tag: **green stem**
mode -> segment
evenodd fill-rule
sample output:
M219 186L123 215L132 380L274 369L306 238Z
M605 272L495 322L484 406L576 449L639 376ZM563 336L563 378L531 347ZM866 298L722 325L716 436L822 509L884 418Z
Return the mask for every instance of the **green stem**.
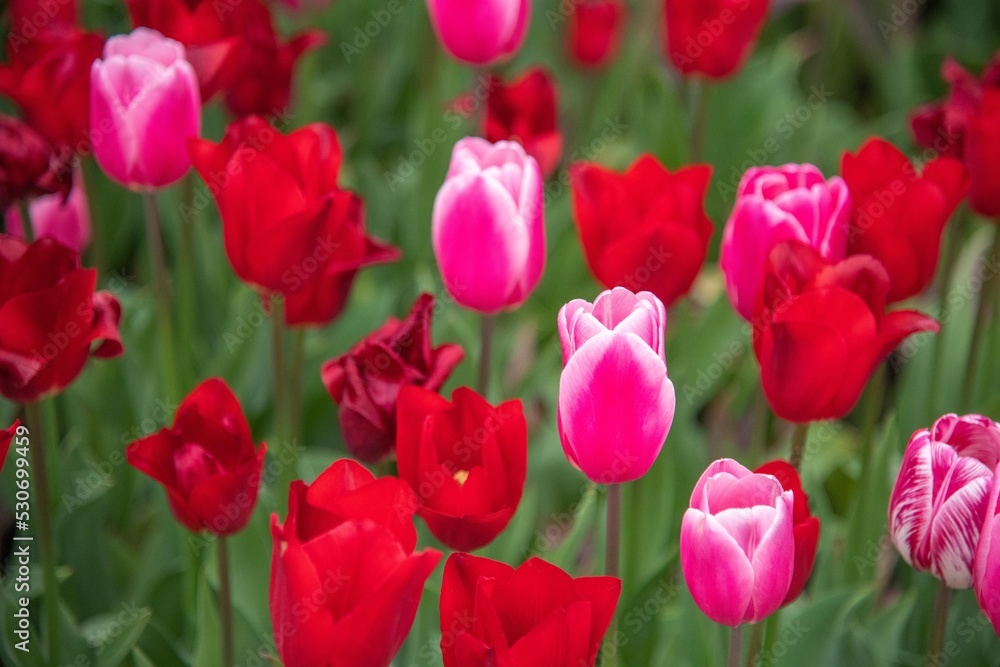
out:
M702 160L704 149L704 141L707 124L710 94L712 89L710 84L699 81L692 84L691 92L695 98L692 121L691 148L691 162L698 162Z
M875 429L883 410L888 381L888 373L885 363L879 365L868 384L864 401L864 416L861 446L865 464L865 470L870 470Z
M219 536L217 540L217 552L219 587L219 612L221 631L222 667L231 667L234 663L232 617L232 607L230 583L230 573L228 547L228 539L224 536Z
M731 629L730 633L728 667L740 667L742 661L744 626L740 625Z
M161 234L161 226L154 192L143 193L143 200L145 209L146 233L153 273L153 284L157 306L157 324L159 329L161 364L163 379L168 400L176 400L179 396L180 388L175 360L169 283L164 246Z
M25 416L30 436L29 452L32 477L31 482L35 489L33 495L36 505L42 554L43 578L45 593L45 632L50 664L61 664L59 630L59 601L55 541L43 426L43 418L39 402L24 403Z
M273 340L273 355L275 422L276 453L284 453L284 450L290 450L282 458L283 465L278 476L279 502L282 509L287 509L287 490L296 475L296 469L294 457L294 447L290 433L291 418L288 412L290 399L289 380L285 343L287 331L284 300L283 296L277 295L272 298Z
M965 410L970 408L969 404L975 392L976 374L980 361L980 350L992 317L993 305L993 286L995 282L996 266L1000 261L1000 227L994 233L994 243L988 258L990 264L980 292L979 302L967 359L961 404Z
M753 667L757 657L760 652L762 645L765 626L765 622L760 622L753 625L751 633L749 649L744 667Z
M609 484L607 490L606 509L607 513L606 528L606 552L605 571L608 576L620 578L620 544L622 488L620 484ZM618 615L616 610L606 635L608 641L604 655L604 663L605 667L618 665L617 651Z
M481 343L479 362L477 386L477 390L481 395L485 397L489 389L492 351L496 320L496 315L482 315L480 343Z
M24 240L29 244L34 243L34 232L30 210L29 201L26 197L20 200L19 206Z
M949 300L952 276L963 246L966 224L969 218L967 206L962 206L956 214L953 223L949 226L945 241L944 259L938 271L938 321L944 325L950 320ZM951 327L942 326L942 330L934 337L934 345L931 380L928 385L927 408L929 413L936 414L936 397L941 384L946 346L945 338Z
M951 593L951 589L943 582L939 582L935 598L931 631L927 661L928 667L933 667L940 664L939 656L941 654L947 627L948 615Z
M806 423L796 424L794 430L793 434L791 452L789 460L790 464L798 471L800 471L805 452L810 424Z
M194 288L196 267L194 234L197 217L193 207L194 185L194 173L192 170L182 181L182 213L180 222L181 232L181 246L178 259L179 325L181 348L189 353L185 368L185 386L192 386L194 377L189 377L197 367L194 351L199 345L199 338L195 332L197 294Z
M289 428L290 439L294 442L299 441L301 436L302 390L303 351L304 341L304 330L299 328L292 331L292 351L290 375L289 410L291 417Z

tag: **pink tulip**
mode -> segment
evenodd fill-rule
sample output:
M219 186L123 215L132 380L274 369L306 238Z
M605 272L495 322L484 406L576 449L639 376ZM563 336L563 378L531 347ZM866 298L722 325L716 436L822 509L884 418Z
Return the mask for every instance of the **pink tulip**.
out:
M917 431L910 439L889 504L889 536L904 560L916 570L930 573L953 589L971 588L973 581L973 564L993 479L993 472L1000 461L1000 425L981 415L958 416L950 414L938 419L931 428Z
M976 595L983 612L991 622L996 632L1000 636L1000 531L1000 508L997 501L1000 496L1000 466L994 470L991 488L985 510L985 518L981 530L974 562L974 575L973 582Z
M186 140L199 135L201 102L197 78L192 67L185 58L185 50L182 44L147 28L139 27L129 34L113 37L105 44L103 60L95 61L91 69L91 129L97 162L111 178L133 189L160 188L179 180L191 166Z
M815 166L790 164L780 167L754 167L745 172L738 189L735 207L725 227L721 249L720 264L725 275L729 297L735 309L747 320L751 320L763 282L767 259L772 249L782 241L796 239L812 246L826 259L837 263L846 256L850 210L849 192L845 183L839 176L826 180Z
M563 350L564 369L560 381L558 409L558 425L563 448L569 460L593 481L602 484L615 484L639 479L649 470L660 452L673 420L676 401L674 387L668 377L664 351L665 307L657 297L649 292L633 293L625 288L619 287L600 294L592 304L582 300L571 301L559 311L558 324Z
M30 201L29 210L34 238L51 238L81 255L89 243L91 234L89 209L80 168L76 167L73 177L73 184L67 198L60 194L42 195ZM9 207L6 214L7 232L19 238L24 238L23 220L17 207Z
M692 494L691 503L682 520L680 543L681 564L685 579L696 604L713 621L730 627L759 622L781 606L790 587L794 568L793 491L783 491L781 483L771 475L753 473L732 459L721 459L711 464L698 481Z
M484 313L493 313L520 305L537 285L544 269L545 256L544 202L541 176L538 164L518 143L503 141L492 144L481 138L464 138L455 145L446 181L435 199L432 230L434 252L447 289L457 302L466 307Z
M440 41L447 51L455 58L473 64L484 65L512 55L520 46L524 39L530 19L531 0L427 0L432 23Z

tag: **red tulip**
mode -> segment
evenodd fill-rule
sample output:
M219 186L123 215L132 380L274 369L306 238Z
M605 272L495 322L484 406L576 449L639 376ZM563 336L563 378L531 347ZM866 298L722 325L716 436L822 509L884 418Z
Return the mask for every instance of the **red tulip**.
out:
M56 147L69 147L78 152L88 152L93 147L88 143L101 141L99 136L89 137L90 67L101 54L104 41L103 36L85 32L76 28L54 26L20 46L10 43L8 47L9 64L0 66L0 92L12 98L23 110L26 121Z
M521 401L513 400L494 407L471 389L459 388L453 394L451 403L431 391L408 385L399 391L398 412L397 456L399 475L419 496L421 504L417 511L437 538L453 549L467 551L489 544L507 525L521 500L527 469L527 429Z
M842 162L842 174L850 192L852 205L851 226L848 233L848 254L868 254L879 260L887 270L891 284L887 298L888 302L898 302L922 292L930 285L937 268L941 239L945 226L967 190L968 184L965 170L960 161L949 158L937 158L928 163L920 174L901 151L885 140L875 138L868 141L855 155L845 152Z
M20 428L20 420L16 420L9 428L0 430L0 471L2 469L11 445Z
M606 287L624 286L633 291L648 291L654 293L668 306L684 296L690 289L704 262L714 227L705 213L704 203L712 168L706 165L690 166L670 174L652 155L643 155L622 175L592 163L579 163L571 167L574 215L588 265L600 283Z
M568 35L570 52L575 61L583 67L601 67L613 58L618 49L622 26L625 20L627 8L622 0L594 0L579 3L570 15Z
M355 194L338 188L337 181L343 156L336 135L331 127L315 123L283 136L261 118L251 117L231 123L219 145L198 138L189 142L193 164L214 194L221 214L226 252L238 277L266 292L283 293L288 324L325 324L336 318L343 308L357 270L367 265L396 259L399 251L365 235L363 201Z
M550 75L543 69L537 68L528 71L514 81L507 83L496 77L490 77L484 132L486 140L492 143L505 140L516 141L524 147L526 153L537 160L544 177L550 176L558 166L562 154L563 138L558 126L558 92Z
M173 425L130 445L126 451L126 458L131 465L163 485L172 511L179 522L195 533L207 530L216 535L231 535L241 530L247 523L255 506L266 448L263 444L255 450L248 424L238 401L224 381L213 378L202 383L187 396L178 408Z
M903 339L915 333L940 330L937 321L916 311L884 312L890 281L883 266L871 256L855 255L836 263L829 263L814 249L800 242L788 241L778 245L771 254L763 291L754 316L754 350L760 366L763 389L775 413L782 418L796 423L842 418L854 407L873 371Z
M515 570L506 564L462 553L454 553L446 562L441 592L440 619L442 634L441 645L444 667L482 667L489 665L508 667L585 667L594 665L602 639L613 617L621 590L621 580L605 576L573 578L561 569L538 558L531 558Z
M976 114L970 121L966 137L965 162L971 176L970 205L976 212L989 217L1000 218L1000 87L986 91Z
M76 252L50 239L42 239L30 245L15 237L0 235L0 394L13 401L28 402L62 390L76 378L90 355L102 358L118 356L123 351L117 329L121 314L119 302L108 292L94 292L97 270L81 268Z
M715 79L728 77L741 68L754 45L766 19L771 0L665 0L666 42L667 55L682 75L700 74Z
M803 490L800 476L794 467L786 461L776 460L762 465L755 470L755 474L766 474L775 476L785 491L793 491L793 514L792 518L794 546L794 567L790 587L782 605L787 605L799 597L813 571L820 532L820 520L811 514L808 495Z
M313 667L339 665L354 667L388 667L404 641L415 617L424 585L442 555L433 549L412 553L417 538L412 521L415 500L406 484L394 478L376 479L360 465L343 459L335 463L311 485L295 481L290 489L288 518L283 525L272 515L273 544L270 589L270 610L276 645L285 667Z
M68 160L61 155L53 153L51 146L34 129L19 120L0 114L0 213L16 203L39 195L56 194L65 197L71 188L71 174Z
M13 45L20 45L35 38L39 32L58 26L72 26L77 22L78 10L78 4L76 0L10 0L9 4L11 21L10 26L11 31L7 41Z
M438 391L465 354L460 346L448 343L433 349L430 339L434 297L423 293L414 304L409 315L402 321L392 318L360 342L348 353L325 363L322 369L322 380L333 399L339 406L339 418L342 435L349 451L363 461L376 462L393 452L396 438L396 406L400 388L410 385L422 387L432 391Z

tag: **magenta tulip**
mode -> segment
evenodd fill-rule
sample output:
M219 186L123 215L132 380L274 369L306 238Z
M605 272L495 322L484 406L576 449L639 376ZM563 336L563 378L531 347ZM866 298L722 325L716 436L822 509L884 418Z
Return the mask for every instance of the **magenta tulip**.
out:
M484 65L513 55L523 42L530 19L531 0L426 0L434 28L442 45L456 59L469 63Z
M538 164L518 143L503 141L492 144L480 138L464 138L455 145L446 181L435 199L432 231L434 252L447 289L457 302L466 307L484 313L493 313L520 305L537 285L543 272L545 260L544 206L542 180Z
M60 193L43 195L29 201L29 210L34 238L51 238L81 255L89 243L91 234L91 226L88 202L84 188L81 170L78 166L73 174L73 185L67 197ZM7 233L19 238L24 238L24 230L22 218L17 207L11 206L6 213Z
M795 558L793 520L794 492L783 490L781 483L771 475L753 473L732 459L721 459L711 464L698 481L682 521L680 541L681 564L685 579L696 604L713 621L731 627L758 622L781 607L791 584Z
M200 96L197 78L192 67L186 59L184 45L142 26L129 34L112 37L105 45L103 60L95 61L91 69L91 93L90 98L91 126L96 160L108 176L132 189L145 190L163 187L181 179L191 165L186 139L198 136L200 129Z
M985 507L985 519L982 525L974 562L973 583L976 595L983 612L991 622L996 632L1000 636L1000 508L997 501L1000 496L1000 466L994 470L990 493Z
M721 249L720 264L725 274L728 294L735 309L747 320L751 320L763 282L768 258L772 249L782 241L795 239L814 247L825 258L833 262L843 259L846 255L851 208L848 188L840 176L826 180L815 166L790 164L780 167L755 167L746 172L739 186L734 209L725 227Z
M561 441L568 460L598 484L616 484L639 479L649 470L661 450L672 423L676 403L674 386L668 377L664 351L665 307L656 296L648 292L633 293L625 288L619 287L600 294L592 304L582 300L571 301L559 311L558 324L563 350L564 369L560 381L558 409L558 422Z
M1000 461L1000 425L981 415L958 416L950 414L938 419L931 428L917 431L910 439L889 504L889 536L904 560L916 570L932 574L952 589L970 588L973 583L973 564L993 479L993 472Z

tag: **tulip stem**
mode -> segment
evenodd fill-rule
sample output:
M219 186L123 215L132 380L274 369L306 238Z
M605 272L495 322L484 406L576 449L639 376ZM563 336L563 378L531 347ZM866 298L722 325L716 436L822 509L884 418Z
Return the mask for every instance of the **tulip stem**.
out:
M24 240L29 244L34 243L34 230L32 222L28 198L23 198L20 202L19 206L20 210L23 233Z
M980 363L979 354L986 331L990 323L993 307L993 286L995 282L996 267L1000 260L1000 227L995 232L992 249L987 259L988 263L986 277L983 282L979 297L979 302L967 357L967 363L962 393L961 404L967 411L975 390L976 372Z
M289 434L289 429L292 422L289 413L290 402L289 381L285 345L286 332L284 296L276 295L272 297L273 338L274 406L275 437L278 445L275 451L279 453L287 449L292 455L281 459L284 464L280 469L278 476L279 503L282 508L287 510L287 490L296 473L296 468L293 443Z
M483 314L481 324L480 353L478 373L477 390L482 396L486 397L489 388L491 371L491 361L494 335L496 324L496 315Z
M691 91L694 98L691 138L691 162L698 162L703 158L705 131L706 132L711 85L704 82L693 82Z
M967 207L963 205L950 225L945 240L944 258L938 272L938 321L943 325L949 321L952 314L949 308L952 275L962 250L966 224L969 218ZM935 336L933 343L934 347L931 380L927 397L927 409L929 413L937 414L936 405L944 364L944 353L946 349L946 335L951 327L942 326L942 330Z
M157 324L159 329L160 341L161 366L166 392L169 400L176 400L179 396L179 385L177 375L177 368L174 357L173 329L167 268L158 210L154 192L145 192L143 198L145 211L146 233L153 273L153 284L157 307Z
M743 645L744 627L741 623L741 625L731 628L730 633L728 667L740 667L742 661Z
M182 197L180 226L181 230L181 247L178 256L178 287L180 300L179 325L182 349L188 353L187 362L184 366L184 384L189 387L192 380L190 374L197 365L193 358L195 348L200 347L198 338L195 334L195 324L197 316L195 284L195 272L197 264L195 260L195 242L194 235L197 215L193 205L194 187L193 171L187 174L182 182Z
M299 415L301 411L301 383L303 362L304 332L301 328L292 331L292 351L290 375L289 408L290 415ZM301 420L297 418L291 418L289 426L289 433L293 442L297 441L300 436Z
M765 626L765 622L760 622L753 625L750 637L749 649L744 667L753 667L757 656L761 651Z
M232 610L228 545L228 539L224 536L218 536L217 541L217 553L219 588L219 611L221 635L222 663L223 667L233 667L233 645Z
M939 581L935 598L927 663L929 667L940 664L940 656L946 632L951 594L951 590L943 581Z
M799 472L804 456L807 442L810 422L803 423L796 424L793 432L791 452L789 460L790 464Z
M56 573L56 554L45 448L43 421L40 403L36 401L24 404L25 418L28 427L30 440L29 453L31 472L31 482L34 487L33 497L37 508L37 515L42 554L43 580L45 591L45 631L50 664L61 664L60 656L58 579Z
M622 488L620 484L608 484L607 489L606 508L607 512L606 529L606 556L605 571L608 576L620 578L620 543ZM613 617L606 636L606 647L604 653L604 667L612 667L618 664L617 649L618 617L617 610Z

